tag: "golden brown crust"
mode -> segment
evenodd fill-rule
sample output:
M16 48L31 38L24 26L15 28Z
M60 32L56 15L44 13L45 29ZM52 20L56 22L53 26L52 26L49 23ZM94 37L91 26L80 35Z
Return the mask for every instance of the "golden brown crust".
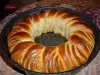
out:
M79 16L66 11L50 10L45 10L47 11L42 11L37 14L34 14L27 17L21 20L14 25L11 31L8 35L8 45L12 60L18 63L26 69L38 72L53 73L59 72L68 71L79 66L83 64L88 60L90 55L93 50L95 44L94 37L92 29L88 26L88 24L83 21ZM51 46L45 47L44 45L38 44L34 42L35 37L39 36L43 33L50 32L53 31L54 33L58 33L65 37L69 40L68 41L57 46Z

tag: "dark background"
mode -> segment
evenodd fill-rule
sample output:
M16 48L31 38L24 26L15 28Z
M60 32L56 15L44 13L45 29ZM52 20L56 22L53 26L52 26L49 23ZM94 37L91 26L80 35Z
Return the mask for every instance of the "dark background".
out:
M37 1L35 0L0 0L0 21L6 16L11 13L18 9L19 8L31 3ZM8 9L7 10L6 5L12 5L16 7L15 9ZM39 1L40 0L38 0L38 1Z
M4 17L7 13L4 9L6 3L7 5L8 1L9 0L0 0L0 21L3 17L4 19ZM9 11L8 10L8 12L9 12Z
M49 5L63 4L68 4L72 5L76 8L88 8L89 7L90 8L95 7L93 8L98 7L100 7L100 0L0 0L0 21L6 16L11 13L20 8L21 7L25 6L26 5L31 4L37 1L38 1L38 6L49 6L47 5L51 6ZM7 4L12 5L13 5L17 8L13 9L9 9L11 10L5 8L5 7Z

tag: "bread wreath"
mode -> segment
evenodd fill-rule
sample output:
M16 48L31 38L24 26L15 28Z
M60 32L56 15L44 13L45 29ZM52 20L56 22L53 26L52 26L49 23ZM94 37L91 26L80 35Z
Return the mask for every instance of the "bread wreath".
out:
M51 10L43 10L45 11L40 11L39 13L28 16L26 18L22 19L15 23L8 35L8 43L9 51L11 54L11 59L15 62L16 62L22 66L26 69L33 71L40 72L48 73L52 73L68 71L79 66L83 64L88 60L91 53L93 51L94 45L95 44L93 31L89 28L87 23L80 18L80 16L73 14L67 11ZM39 36L43 33L47 33L48 32L53 32L57 34L60 34L65 37L68 41L60 44L56 46L49 46L47 47L41 44L36 43L34 40L35 38Z

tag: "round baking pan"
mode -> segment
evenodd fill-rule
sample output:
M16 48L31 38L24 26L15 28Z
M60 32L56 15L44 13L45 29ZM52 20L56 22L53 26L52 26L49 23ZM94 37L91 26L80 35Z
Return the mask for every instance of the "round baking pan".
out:
M74 75L84 68L85 67L94 59L98 52L100 47L100 31L98 27L93 23L92 18L89 17L89 16L79 12L78 11L67 8L61 7L38 7L40 8L36 8L29 10L28 10L19 14L11 19L6 25L3 29L1 33L1 40L2 50L4 57L5 60L10 63L12 68L20 72L20 71L26 74L27 75ZM81 66L70 71L61 72L57 73L41 73L32 71L25 69L16 63L11 60L9 50L8 52L8 47L7 38L8 34L11 30L14 24L15 23L20 19L21 19L28 16L29 15L35 14L41 12L39 11L43 11L44 10L62 10L67 11L71 13L79 15L82 19L88 23L93 30L95 38L95 46L93 51L90 57L89 56L89 60L83 65L81 65Z

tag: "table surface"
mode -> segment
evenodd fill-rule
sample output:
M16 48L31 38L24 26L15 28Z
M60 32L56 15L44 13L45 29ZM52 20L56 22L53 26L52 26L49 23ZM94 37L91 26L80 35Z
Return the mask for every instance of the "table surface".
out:
M89 65L83 69L78 73L75 75L100 75L100 66L99 68L100 64L100 50L99 53L97 55ZM62 4L57 6L60 6L70 8L76 10L80 11L78 12L84 12L82 13L89 14L94 20L94 21L99 28L100 26L100 9L98 8L92 8L84 9L86 8L81 9L77 9L70 5ZM17 15L17 14L25 11L31 9L35 8L37 4L37 1L36 3L28 5L22 8L21 8L13 13L8 15L5 19L0 22L0 32L1 32L6 23L13 17ZM24 75L14 70L5 63L1 56L0 57L0 75ZM2 55L1 53L0 55Z

